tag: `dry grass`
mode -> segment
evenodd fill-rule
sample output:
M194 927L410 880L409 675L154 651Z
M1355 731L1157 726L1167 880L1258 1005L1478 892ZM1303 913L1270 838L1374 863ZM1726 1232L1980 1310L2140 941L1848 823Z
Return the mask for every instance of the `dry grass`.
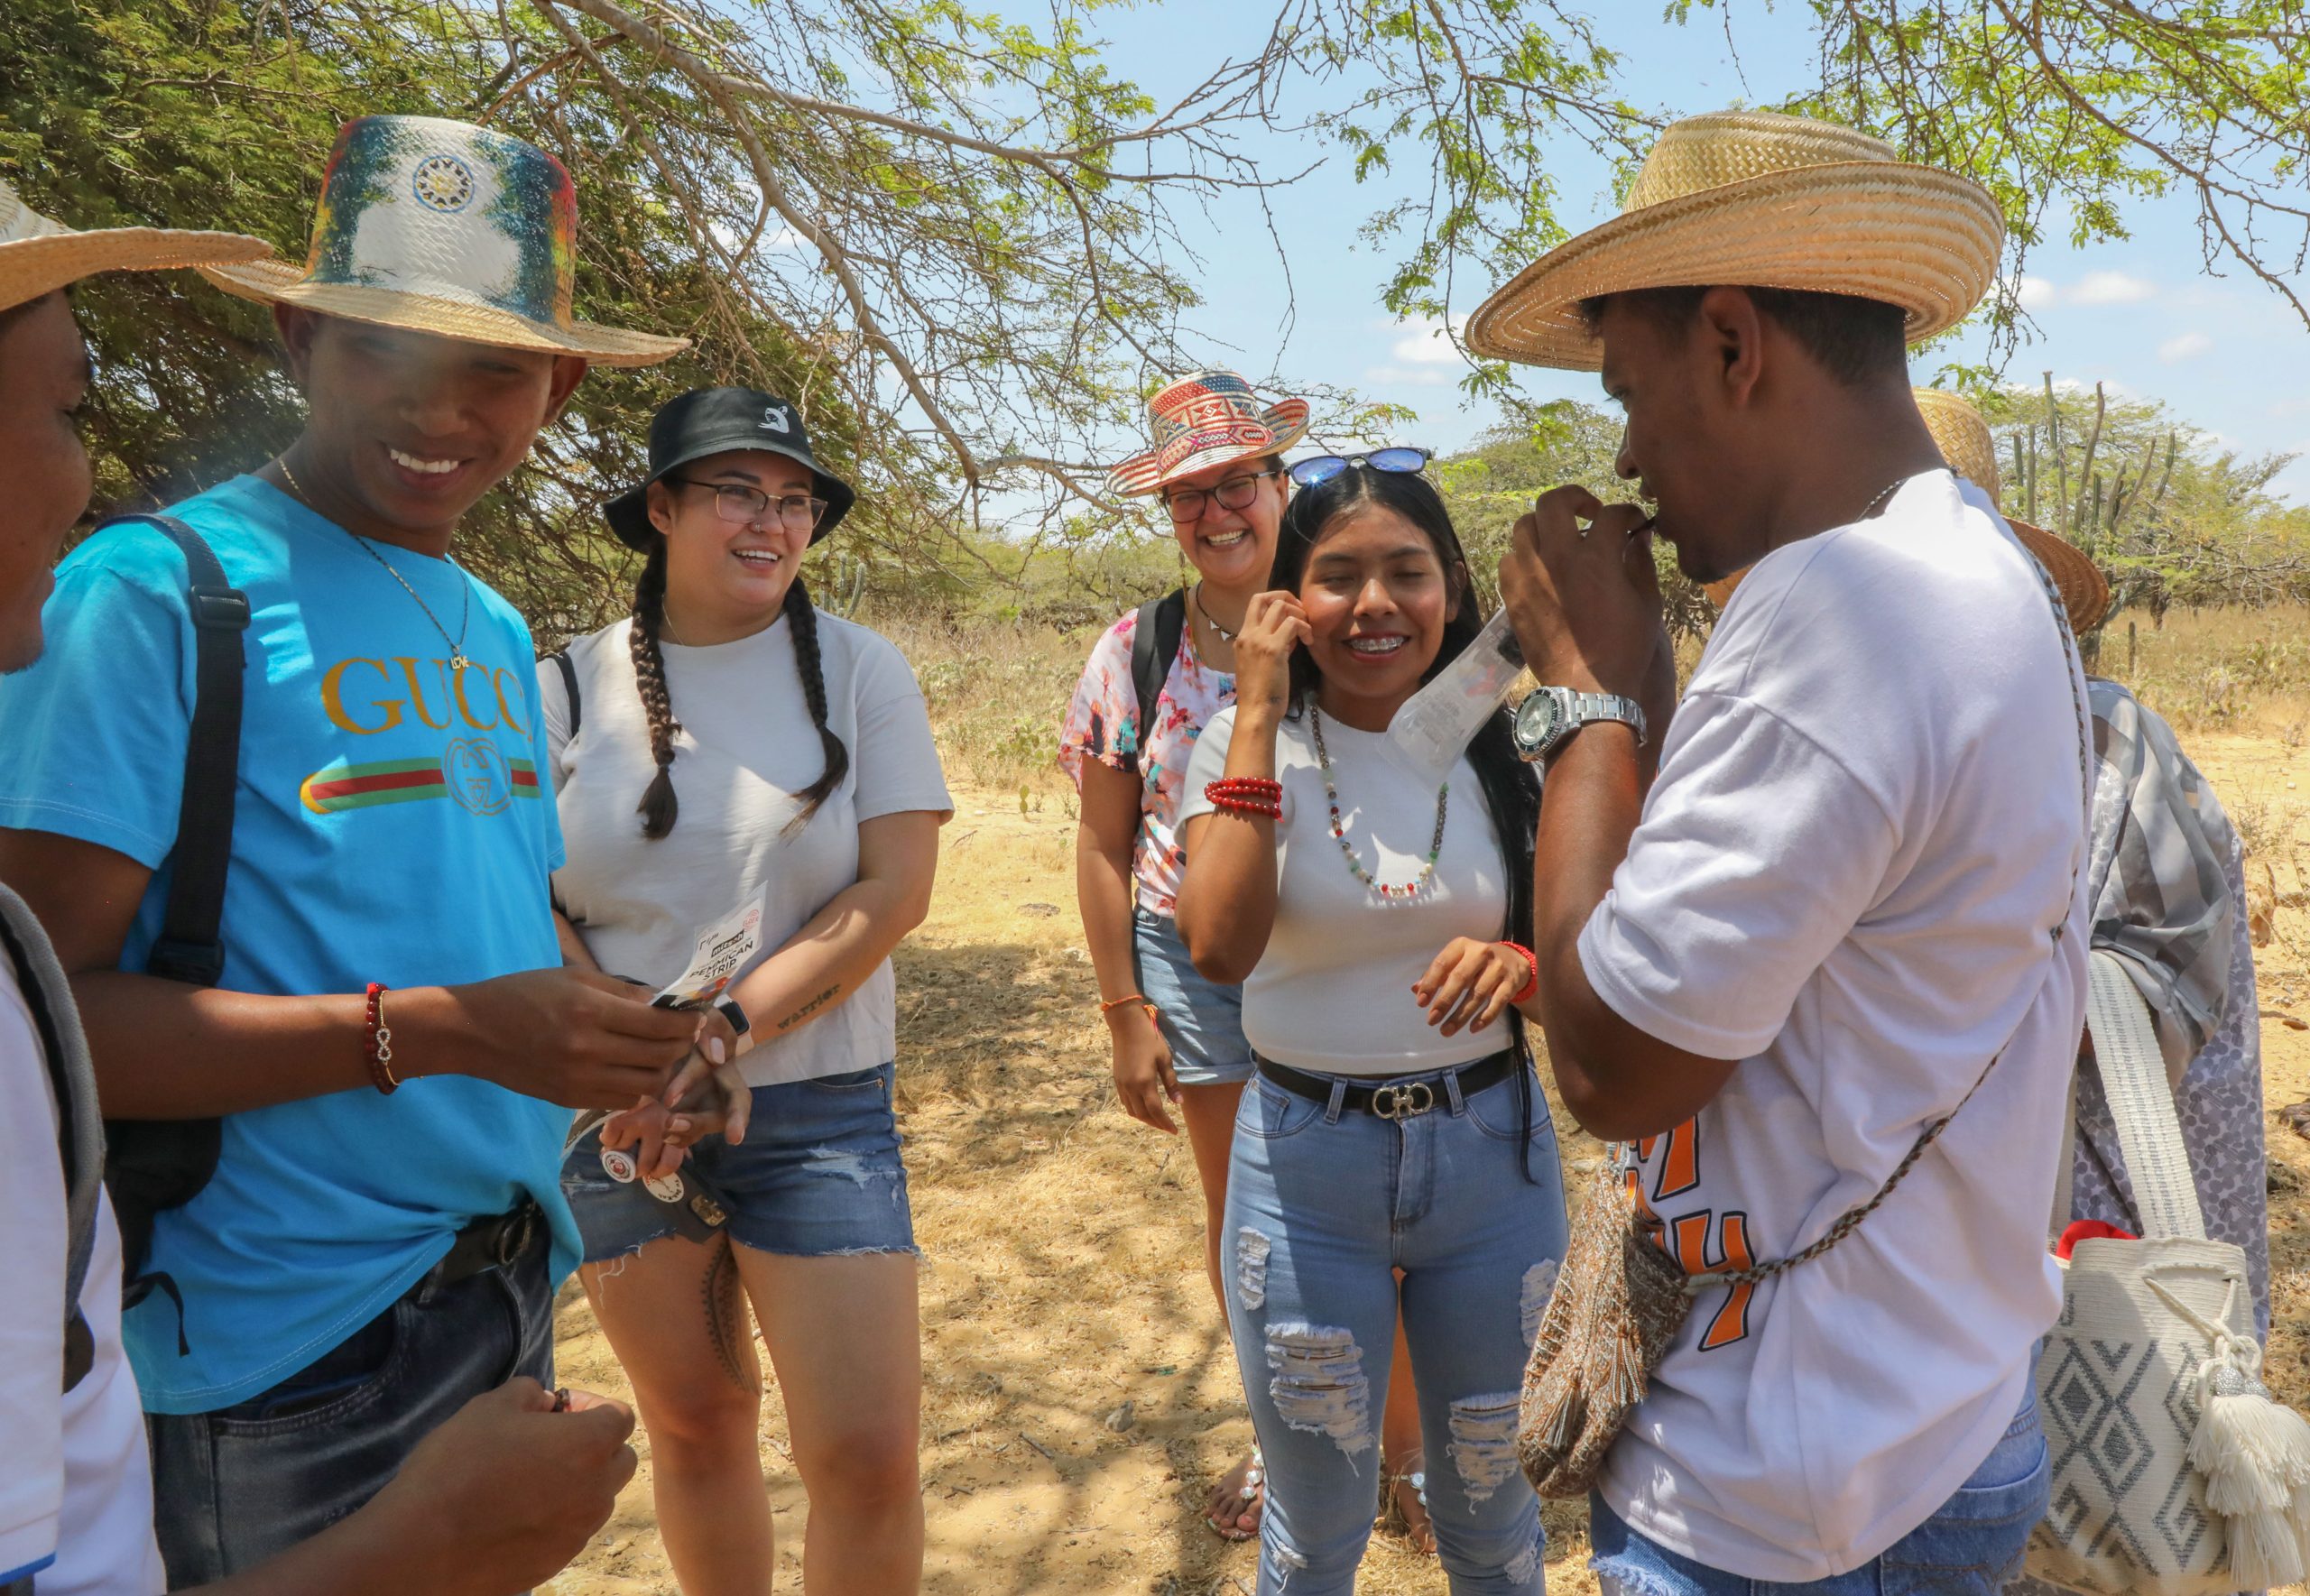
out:
M2310 717L2310 606L2282 606L2255 610L2171 611L2159 629L2146 612L2123 612L2103 625L2096 672L2124 683L2183 731L2258 728L2277 732L2289 749L2299 749Z
M1254 1585L1254 1552L1216 1542L1197 1518L1203 1489L1251 1439L1229 1347L1201 1270L1200 1204L1187 1147L1128 1121L1114 1105L1073 906L1071 794L1049 764L1058 723L1092 634L1004 626L966 629L882 620L925 681L961 807L946 836L932 918L900 954L901 1109L922 1245L926 1381L923 1454L930 1545L927 1589L944 1596L995 1592L1237 1596ZM2264 698L2204 693L2186 742L2239 823L2271 886L2275 938L2259 952L2269 1104L2310 1098L2310 1034L2290 1029L2297 1006L2310 1018L2310 805L2291 694L2306 688L2298 657L2302 613L2249 617L2171 615L2162 634L2141 628L2137 667L2145 697L2172 714L2167 693L2201 692L2214 671L2272 683ZM2288 1399L2310 1405L2310 1147L2273 1123L2269 1159L2276 1316L2268 1377ZM556 1582L559 1596L675 1596L651 1511L646 1465L596 1545ZM786 1452L785 1417L773 1389L766 1407L762 1451L779 1534L779 1590L798 1591L805 1499ZM621 1392L623 1378L574 1286L563 1299L559 1330L565 1379ZM1358 1588L1369 1596L1440 1596L1446 1582L1434 1563L1376 1536ZM1593 1592L1580 1510L1551 1505L1549 1582L1558 1594ZM1594 1157L1594 1145L1566 1130L1567 1160ZM1104 1421L1128 1401L1133 1420L1119 1432Z

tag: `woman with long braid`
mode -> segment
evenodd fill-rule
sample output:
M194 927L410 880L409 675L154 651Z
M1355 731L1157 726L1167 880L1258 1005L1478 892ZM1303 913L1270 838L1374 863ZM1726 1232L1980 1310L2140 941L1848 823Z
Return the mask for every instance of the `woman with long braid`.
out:
M892 950L928 911L940 824L951 812L920 692L899 651L872 631L817 612L798 571L804 551L849 511L854 491L818 466L795 406L753 390L723 387L676 398L652 421L649 479L605 507L612 530L647 556L631 617L583 638L540 668L550 762L568 861L553 878L571 959L659 988L684 973L698 931L744 908L761 910L760 944L723 996L736 1049L711 1037L665 1093L574 1140L562 1179L586 1242L581 1280L629 1377L651 1441L656 1508L667 1553L688 1596L763 1596L772 1582L772 1523L756 1443L762 1389L748 1307L781 1385L796 1465L810 1498L804 1578L814 1596L914 1591L919 1584L923 1533L917 1458L920 1397L917 1263L892 1096L896 1024Z

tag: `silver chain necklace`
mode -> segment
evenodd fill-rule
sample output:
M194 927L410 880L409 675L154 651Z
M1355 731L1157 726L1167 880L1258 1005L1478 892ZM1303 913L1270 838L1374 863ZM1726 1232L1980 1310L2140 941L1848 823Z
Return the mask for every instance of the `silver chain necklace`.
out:
M450 649L448 663L454 672L460 672L475 664L463 651L462 644L469 626L471 578L451 557L443 558L461 577L461 619L457 634L453 638L422 598L400 573L369 540L346 528L339 528L376 561L414 601ZM274 461L294 494L309 509L313 509L311 500L291 472L284 455Z

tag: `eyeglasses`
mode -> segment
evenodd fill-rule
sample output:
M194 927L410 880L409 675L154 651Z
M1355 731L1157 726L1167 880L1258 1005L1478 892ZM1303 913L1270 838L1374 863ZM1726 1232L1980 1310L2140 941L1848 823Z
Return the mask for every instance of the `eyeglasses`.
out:
M1418 474L1432 457L1428 449L1410 447L1391 447L1358 456L1326 455L1307 458L1289 466L1290 480L1301 487L1316 487L1353 467L1364 467L1394 474Z
M827 508L827 501L803 494L774 497L751 486L669 475L661 480L676 485L706 488L715 494L716 514L725 523L751 524L765 520L774 506L780 523L789 530L813 530Z
M1211 489L1187 488L1163 495L1163 502L1174 523L1186 526L1201 519L1208 499L1215 498L1224 510L1238 511L1248 508L1257 497L1257 485L1262 479L1280 475L1280 468L1228 477Z

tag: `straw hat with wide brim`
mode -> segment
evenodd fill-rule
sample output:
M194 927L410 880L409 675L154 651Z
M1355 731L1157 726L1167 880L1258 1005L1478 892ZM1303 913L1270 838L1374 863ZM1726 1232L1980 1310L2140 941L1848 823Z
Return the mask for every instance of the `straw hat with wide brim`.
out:
M254 260L272 253L261 239L224 232L178 230L138 226L80 231L66 227L26 207L12 187L0 180L0 310L32 301L86 276L110 271L146 271Z
M1958 475L1971 480L2001 505L2001 485L1995 446L1985 420L1971 402L1959 394L1938 389L1916 389L1915 395L1919 411L1945 461ZM2006 514L2005 519L2019 539L2047 570L2059 592L2074 632L2083 634L2099 624L2113 602L2110 587L2089 557L2061 536Z
M569 175L553 156L520 140L468 124L432 117L369 115L345 125L325 172L306 266L274 261L203 269L203 275L228 292L262 302L293 304L334 316L485 345L573 355L610 366L651 365L687 347L688 340L594 325L572 318L577 205Z
M1471 318L1465 337L1470 350L1487 357L1580 370L1598 369L1603 347L1580 317L1579 301L1596 296L1662 287L1733 285L1841 294L1896 305L1906 312L1908 338L1917 342L1952 327L1972 310L1992 283L2004 237L2004 219L1994 198L1977 183L1939 169L1901 162L1884 142L1832 124L1767 112L1723 112L1681 120L1665 129L1636 179L1621 215L1557 247L1495 291Z

